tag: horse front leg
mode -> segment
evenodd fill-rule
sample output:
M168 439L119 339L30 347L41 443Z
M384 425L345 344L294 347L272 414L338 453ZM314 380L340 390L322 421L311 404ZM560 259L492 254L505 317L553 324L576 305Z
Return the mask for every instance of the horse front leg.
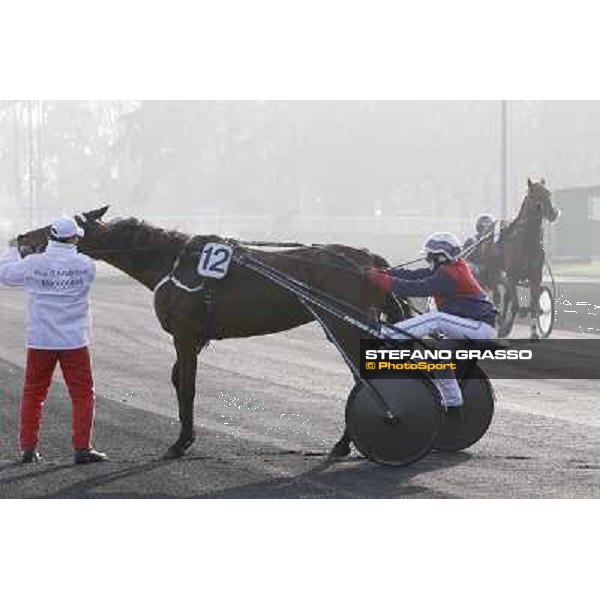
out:
M541 291L541 281L530 281L530 334L530 339L535 340L540 339L539 332L539 307Z
M178 363L176 360L172 367L171 376L171 382L177 394L177 391L179 387L179 376Z
M171 459L182 457L195 441L194 420L194 402L196 391L197 357L198 349L197 344L190 340L175 338L175 345L177 356L177 360L172 369L172 381L177 393L181 429L179 438L168 450L165 457Z

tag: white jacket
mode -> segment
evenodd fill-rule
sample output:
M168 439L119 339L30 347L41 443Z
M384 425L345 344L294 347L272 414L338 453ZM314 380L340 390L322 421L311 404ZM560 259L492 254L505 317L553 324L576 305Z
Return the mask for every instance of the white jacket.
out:
M52 349L56 350L80 348L89 344L90 338L89 294L90 286L95 277L96 269L95 264L88 256L78 253L75 245L50 241L45 252L41 254L32 254L22 260L16 248L9 249L0 259L0 282L12 286L20 286L26 289L29 297L27 327L27 347L37 349Z

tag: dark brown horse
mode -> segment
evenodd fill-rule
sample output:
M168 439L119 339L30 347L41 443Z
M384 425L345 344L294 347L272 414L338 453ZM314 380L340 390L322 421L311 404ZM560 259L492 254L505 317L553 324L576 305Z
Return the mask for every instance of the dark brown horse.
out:
M551 200L551 192L545 187L545 181L533 182L528 178L528 192L521 206L517 217L502 230L499 241L494 244L491 239L483 244L482 253L490 288L495 296L499 288L503 289L502 313L500 317L499 336L504 337L510 332L518 311L518 285L523 284L530 288L529 300L530 304L529 310L531 334L532 339L538 339L539 302L545 255L543 244L543 221L555 222L559 214Z
M226 277L220 280L200 278L196 271L200 251L207 242L224 242L217 236L189 236L179 232L167 231L133 218L102 222L108 206L75 217L86 232L78 250L93 258L105 261L154 291L154 309L163 329L172 335L177 359L172 368L171 381L176 390L181 427L180 436L167 452L167 458L181 457L195 441L194 422L194 405L198 355L210 340L261 335L287 330L312 321L314 317L294 295L245 267L232 262ZM365 320L375 322L386 305L390 321L400 320L403 316L384 294L366 281L362 274L367 267L388 267L385 260L366 251L339 245L327 245L272 252L244 249L262 262L356 307ZM329 315L322 315L323 320L353 363L358 364L360 338L367 337L355 328ZM32 251L42 251L48 241L49 226L18 236L19 248ZM350 438L345 433L332 449L333 456L346 456L350 451Z

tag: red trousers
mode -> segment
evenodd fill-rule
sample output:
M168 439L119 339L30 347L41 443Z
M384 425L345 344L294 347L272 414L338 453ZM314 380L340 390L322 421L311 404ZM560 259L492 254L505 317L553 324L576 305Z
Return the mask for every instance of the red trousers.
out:
M20 414L20 441L22 449L33 449L37 446L43 407L57 362L59 362L72 402L72 442L75 449L91 448L92 429L94 414L94 392L90 356L87 346L72 350L50 350L28 349L24 388Z

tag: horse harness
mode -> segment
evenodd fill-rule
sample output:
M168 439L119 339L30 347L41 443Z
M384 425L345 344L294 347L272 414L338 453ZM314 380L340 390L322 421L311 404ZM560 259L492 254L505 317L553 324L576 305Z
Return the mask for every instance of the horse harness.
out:
M196 236L191 238L186 242L174 261L170 271L163 277L159 281L154 288L153 292L155 294L166 285L170 283L176 288L191 294L202 293L205 310L203 339L208 341L216 338L216 294L218 286L218 280L198 274L196 270L194 270L195 277L201 280L197 285L188 285L181 280L178 274L182 261L186 256L197 257L201 256L203 248L213 238L200 237ZM203 243L198 248L190 252L190 248L201 239ZM234 253L237 245L233 240L223 240L227 245L234 246Z
M182 261L187 257L201 257L206 244L216 242L229 246L232 250L231 261L242 265L244 256L252 253L251 247L299 248L308 246L300 243L258 242L243 242L229 238L222 238L215 236L193 236L186 242L175 259L169 272L158 281L153 290L155 294L165 286L170 283L176 288L191 294L202 293L205 308L204 329L203 338L207 340L217 339L216 334L216 318L217 306L216 297L220 279L200 275L194 268L194 276L201 281L195 285L184 283L178 273L182 266ZM311 247L318 247L334 255L349 266L343 270L358 272L362 268L353 259L323 245L315 244Z

